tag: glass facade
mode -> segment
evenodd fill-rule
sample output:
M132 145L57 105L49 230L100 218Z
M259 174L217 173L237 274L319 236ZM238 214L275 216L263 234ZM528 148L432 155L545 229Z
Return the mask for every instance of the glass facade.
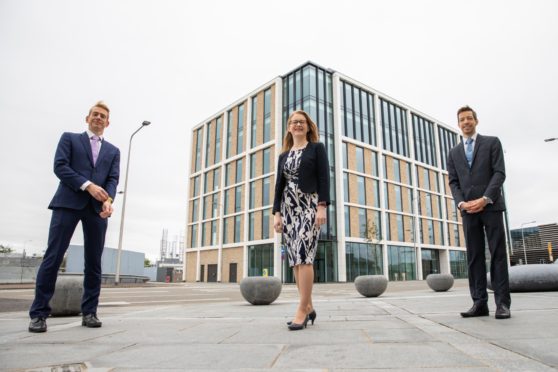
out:
M274 269L273 254L274 248L273 244L265 244L261 245L254 245L248 246L248 276L274 276Z
M425 119L418 115L413 113L412 116L414 139L415 160L434 166L438 165L437 162L435 148L434 123Z
M406 110L382 98L380 99L381 109L381 120L382 126L383 146L384 150L390 151L397 154L408 157L409 155L409 147L408 132L406 116Z
M425 249L424 247L421 251L422 261L422 274L424 280L430 274L435 274L440 273L440 266L439 251L432 249Z
M416 258L415 249L411 247L388 245L388 258L389 276L389 280L395 281L416 280Z
M466 251L461 251L449 250L450 262L450 266L451 274L457 279L464 278L468 278L467 260Z
M381 245L376 244L347 242L345 247L346 263L347 281L353 281L360 275L376 275L383 274L383 264L382 249Z

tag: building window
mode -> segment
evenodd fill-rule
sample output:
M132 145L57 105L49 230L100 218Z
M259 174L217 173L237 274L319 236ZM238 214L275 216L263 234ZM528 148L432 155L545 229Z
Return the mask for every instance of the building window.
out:
M350 227L350 207L346 206L344 208L345 226L345 235L346 237L350 237L351 236Z
M378 156L376 152L371 152L371 160L372 170L371 175L377 177L378 177L378 159L377 161Z
M440 273L440 268L439 251L434 249L423 249L421 250L422 268L423 279L426 279L429 274L435 274Z
M197 247L197 234L198 226L199 225L195 224L191 226L191 240L190 245L192 248Z
M384 99L380 98L381 106L381 116L383 136L383 149L396 153L400 155L408 157L409 155L408 132L406 118L406 111L398 106Z
M342 151L343 163L343 167L344 169L348 169L348 149L347 144L348 143L344 142L342 144Z
M217 117L216 121L215 146L214 163L215 164L221 161L221 141L222 121L222 117Z
M262 218L262 239L266 239L270 238L270 227L271 211L268 209L264 210L263 209Z
M248 276L274 276L273 244L265 244L263 245L256 245L248 246Z
M231 109L227 113L227 140L226 138L227 143L226 156L228 159L232 154L232 142L233 124L232 119L233 121L233 113Z
M253 96L255 97L252 97L252 102L251 107L252 105L251 122L251 139L250 144L251 148L255 148L257 141L257 109L258 101L257 96Z
M194 199L192 203L192 209L191 222L195 222L198 221L199 207L199 199Z
M343 173L344 197L344 202L346 202L346 203L350 202L349 197L349 175L345 172Z
M197 176L193 178L193 197L195 197L199 196L200 188L200 176Z
M253 213L249 213L249 217L248 236L248 240L251 241L255 240L255 212L251 212Z
M242 104L238 106L237 127L237 149L236 153L239 154L243 152L244 150L244 104Z
M216 168L214 171L213 184L213 191L215 191L219 189L220 187L220 168Z
M346 257L346 269L347 281L354 281L359 275L379 275L383 274L383 259L381 245L365 243L361 243L347 242L345 251Z
M414 136L415 160L435 166L437 166L435 147L434 127L434 123L423 118L413 113L412 117Z
M368 238L368 223L366 213L366 209L362 208L358 208L359 228L359 237L362 238Z
M196 172L200 170L201 168L201 163L202 153L201 155L202 147L202 135L203 127L196 131L196 135L197 139L196 140L196 145L195 166L195 170Z
M265 206L270 204L270 189L271 177L267 177L263 179L262 201L262 205Z
M414 248L401 246L390 246L388 248L388 256L389 278L391 281L395 281L416 280L416 275L415 271L416 263L415 252Z
M464 278L468 278L467 259L465 251L461 251L449 250L450 258L450 264L451 274L457 279Z
M256 181L250 183L250 193L249 208L251 209L253 209L257 206L255 206L256 188Z
M237 215L234 219L235 219L234 234L234 242L237 243L241 241L241 215Z
M371 145L376 145L375 131L374 106L374 96L363 90L344 81L341 83L341 111L343 135Z
M441 167L445 170L447 170L447 156L451 148L452 148L457 144L457 140L458 136L457 134L439 126L438 130L440 145L441 163Z
M358 203L361 205L366 205L366 195L365 182L365 178L361 176L357 176Z
M271 172L271 158L270 160L271 152L271 147L269 147L263 150L263 173L261 174L266 174Z
M237 186L235 189L235 213L241 211L242 209L242 203L241 205L242 197L242 186Z
M271 89L267 89L264 93L264 116L263 139L263 143L265 143L271 140Z
M364 167L364 152L363 148L357 146L355 149L356 155L356 171L363 173L365 172Z
M236 170L235 183L239 183L242 182L242 171L243 159L238 159L236 162Z

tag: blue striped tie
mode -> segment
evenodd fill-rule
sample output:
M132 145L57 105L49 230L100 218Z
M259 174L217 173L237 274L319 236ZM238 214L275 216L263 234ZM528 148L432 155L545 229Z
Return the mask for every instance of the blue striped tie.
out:
M465 152L466 158L469 166L470 168L472 164L473 150L473 142L474 142L473 138L468 138L466 141L466 148Z

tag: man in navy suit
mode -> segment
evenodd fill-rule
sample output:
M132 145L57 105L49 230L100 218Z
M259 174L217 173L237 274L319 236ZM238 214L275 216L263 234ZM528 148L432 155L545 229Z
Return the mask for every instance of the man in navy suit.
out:
M49 206L52 212L47 248L36 278L35 298L29 312L31 320L29 327L29 332L43 332L47 330L46 320L51 310L49 303L54 293L58 271L78 222L82 222L84 238L84 290L81 304L82 326L94 328L102 326L96 314L101 285L101 259L104 246L107 226L107 219L113 212L112 203L115 196L119 177L120 150L103 138L104 129L109 126L109 108L100 100L90 110L85 120L88 125L87 131L80 133L63 133L58 144L54 161L54 172L60 181L58 188Z
M465 140L450 150L447 161L450 187L455 202L462 215L467 251L469 284L473 305L468 311L460 313L464 317L489 316L485 256L485 234L491 256L490 270L496 305L495 318L500 319L510 318L510 310L511 300L509 287L508 266L503 218L505 204L502 192L502 186L505 179L505 167L502 147L498 137L482 136L475 131L478 121L476 112L467 105L457 110L458 124Z

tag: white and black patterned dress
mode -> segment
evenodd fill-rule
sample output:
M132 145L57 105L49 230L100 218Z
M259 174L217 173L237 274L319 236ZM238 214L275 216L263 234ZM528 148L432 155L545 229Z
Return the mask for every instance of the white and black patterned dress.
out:
M315 224L316 219L318 199L318 193L305 193L300 190L297 182L302 153L304 149L290 150L284 165L283 173L287 183L284 189L281 206L281 211L283 226L283 233L286 244L289 263L291 267L300 264L313 264L316 252L320 227Z

